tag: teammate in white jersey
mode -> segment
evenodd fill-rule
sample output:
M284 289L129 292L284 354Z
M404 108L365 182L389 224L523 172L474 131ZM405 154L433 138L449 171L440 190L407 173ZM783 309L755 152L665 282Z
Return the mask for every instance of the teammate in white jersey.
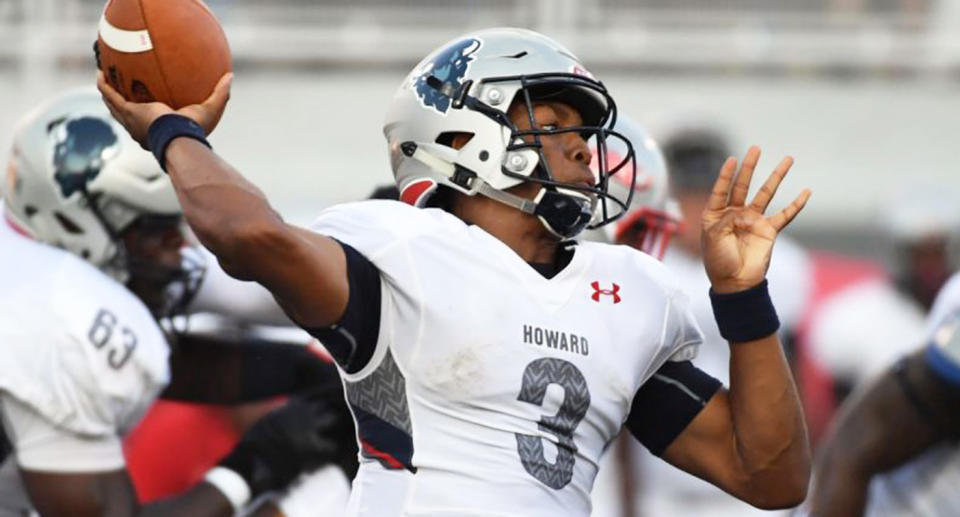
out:
M566 48L540 34L516 29L491 29L460 37L430 54L403 82L392 102L384 128L401 199L422 209L391 201L356 202L324 211L310 232L284 223L255 187L209 149L205 137L218 123L229 95L230 76L226 75L208 101L175 112L165 105L128 103L99 76L98 84L110 109L138 141L151 148L170 175L192 229L232 275L266 285L294 321L320 337L343 369L346 393L357 424L363 458L350 500L354 515L589 515L589 494L600 456L624 425L663 458L761 507L795 506L805 495L809 465L805 431L793 383L776 336L776 318L763 281L774 238L804 206L808 191L771 217L762 215L792 161L784 159L749 206L745 197L760 151L751 148L738 173L733 157L724 165L703 224L708 269L722 326L733 343L731 391L690 365L701 335L667 271L654 259L631 248L572 240L586 225L608 223L630 204L606 191L609 179L622 165L601 163L599 177L590 172L589 139L602 148L617 114L611 95ZM645 389L648 379L665 371L685 379L691 392L680 402Z
M158 515L227 516L252 495L288 484L305 468L312 468L336 457L337 444L328 438L339 424L325 401L297 402L257 423L209 478L182 496L140 508L125 469L120 439L136 422L170 380L169 347L155 318L182 304L198 282L197 269L184 268L181 212L169 181L151 158L111 119L94 91L66 94L34 110L18 126L4 184L0 238L0 343L5 357L0 363L0 516L23 516L34 510L45 516Z
M865 388L855 392L842 409L837 425L824 447L810 501L810 514L818 517L843 516L947 517L960 515L960 450L956 442L960 435L960 274L955 274L938 295L928 318L927 347L908 356Z

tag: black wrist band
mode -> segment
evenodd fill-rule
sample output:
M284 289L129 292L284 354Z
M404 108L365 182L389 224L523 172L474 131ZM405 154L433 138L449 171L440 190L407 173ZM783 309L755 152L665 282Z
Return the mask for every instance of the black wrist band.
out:
M780 324L774 307L769 295L767 281L765 280L756 286L746 290L732 293L716 293L711 289L709 293L715 318L721 334L725 339L731 342L743 342L755 340L772 334L778 330Z
M212 149L202 128L195 121L181 115L171 113L162 116L153 121L148 130L148 141L149 147L162 169L166 172L165 159L165 152L170 143L176 138L185 137L194 139Z

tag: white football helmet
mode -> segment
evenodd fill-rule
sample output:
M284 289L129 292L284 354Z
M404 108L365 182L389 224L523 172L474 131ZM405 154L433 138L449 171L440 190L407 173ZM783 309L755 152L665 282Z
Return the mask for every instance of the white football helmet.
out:
M181 211L171 183L151 154L143 150L110 115L97 92L91 89L81 89L59 96L35 109L22 119L16 129L3 193L5 217L15 229L37 240L66 250L83 258L120 282L128 281L135 261L126 254L119 234L145 216L173 219L180 217ZM199 275L194 264L189 276Z
M632 143L633 157L635 161L636 179L632 183L623 170L611 177L609 189L619 197L625 197L623 192L633 187L633 201L627 213L613 224L603 227L608 239L613 242L633 245L642 251L659 259L663 257L671 238L680 228L682 217L676 201L671 198L668 172L665 159L659 147L645 127L622 115L617 120L614 129ZM618 141L613 139L606 150L608 163L617 163L630 151ZM594 159L590 167L595 168L599 163L599 153L593 149Z
M612 165L602 159L593 188L556 182L541 150L540 136L576 131L595 147L605 148L608 136L620 136L611 130L616 118L616 105L603 84L596 80L570 51L551 39L529 30L501 28L470 33L443 45L418 64L397 89L385 119L384 132L388 141L391 163L402 201L422 207L441 184L467 195L480 194L539 217L548 230L563 238L572 237L589 225L597 228L619 217L629 205L629 199L616 198L607 191L609 175L627 165L628 159ZM520 130L506 114L513 102L525 102L532 122L532 102L545 99L562 100L581 112L583 126L573 128ZM525 182L536 182L544 187L533 201L504 191ZM460 149L452 148L449 137L462 132L472 136Z

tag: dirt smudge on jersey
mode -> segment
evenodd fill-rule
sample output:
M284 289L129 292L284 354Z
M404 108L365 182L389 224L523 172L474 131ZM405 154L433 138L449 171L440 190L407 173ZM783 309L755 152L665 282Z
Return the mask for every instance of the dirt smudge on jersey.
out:
M482 349L487 348L480 345L472 345L460 349L451 354L433 362L425 373L429 384L436 389L455 393L473 393L480 384L482 376Z

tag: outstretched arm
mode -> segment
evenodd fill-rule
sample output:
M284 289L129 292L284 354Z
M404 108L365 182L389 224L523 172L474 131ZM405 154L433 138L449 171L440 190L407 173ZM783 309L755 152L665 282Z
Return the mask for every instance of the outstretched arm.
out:
M777 334L771 330L768 334L745 339L731 338L730 389L718 391L698 415L664 452L664 459L679 467L712 483L743 500L761 508L779 508L795 506L804 499L810 472L809 449L800 401ZM777 188L792 164L792 158L783 159L749 206L745 205L751 177L760 155L759 148L751 147L735 179L736 160L730 157L722 168L703 218L702 244L705 264L714 294L743 293L763 284L776 235L801 211L810 194L806 189L784 210L768 217L764 213ZM717 298L715 306L726 302Z
M936 376L924 361L923 352L917 352L899 363L846 402L818 461L814 488L811 497L811 515L822 517L863 515L870 480L874 475L896 468L938 443L959 435L960 423L956 410L960 405L960 392Z
M261 191L202 143L189 138L176 138L167 146L164 156L167 171L176 191L186 219L202 243L215 254L225 270L236 278L255 281L265 286L294 321L305 327L325 327L337 322L345 309L349 291L344 252L335 240L286 224L269 203ZM189 106L177 111L161 103L135 103L126 101L98 73L98 86L112 115L146 148L149 128L161 116L175 114L190 118L209 134L219 122L228 100L232 73L225 76L204 104Z

